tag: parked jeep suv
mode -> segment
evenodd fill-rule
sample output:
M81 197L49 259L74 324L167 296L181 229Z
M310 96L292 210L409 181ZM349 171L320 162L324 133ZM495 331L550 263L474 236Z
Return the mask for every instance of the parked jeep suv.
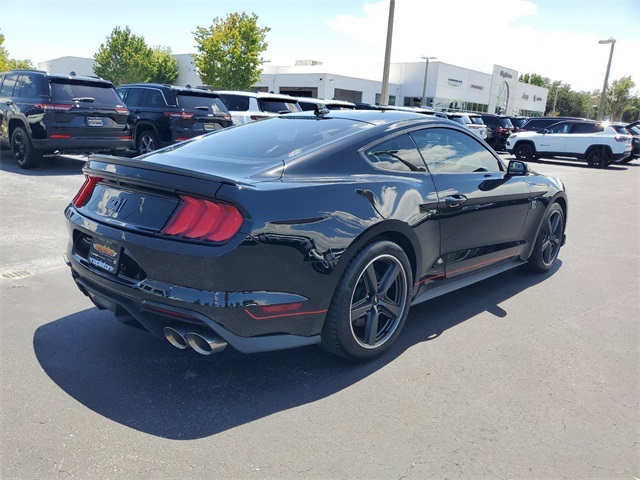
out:
M565 121L557 123L546 129L538 131L529 131L521 132L511 135L507 141L507 150L521 160L530 161L540 158L569 157L586 160L590 167L604 168L615 161L627 158L631 153L631 135L618 133L615 128L609 125L592 121Z
M69 75L49 74L43 71L26 70L0 73L0 144L11 148L18 165L23 168L34 168L40 165L44 154L61 153L124 152L130 147L132 142L128 108L117 94L112 83L93 77L76 76L73 72Z
M234 124L242 124L278 115L283 113L300 112L301 109L296 98L287 95L258 92L232 91L219 91L218 94L232 116Z
M514 128L510 120L507 116L483 113L481 116L487 128L487 135L486 142L496 150L505 150L507 139L512 132Z
M219 129L232 125L231 116L217 94L207 90L187 87L179 87L162 84L140 83L118 86L117 91L131 110L133 121L133 136L137 153L142 154Z

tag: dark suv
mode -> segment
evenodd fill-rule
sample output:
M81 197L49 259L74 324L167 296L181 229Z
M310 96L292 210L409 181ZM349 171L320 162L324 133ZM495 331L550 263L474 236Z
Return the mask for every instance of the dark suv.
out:
M507 139L514 129L513 125L507 116L483 113L481 115L487 128L487 135L486 142L496 150L505 150Z
M18 165L23 168L34 168L41 164L43 154L60 153L80 153L101 152L122 153L132 146L131 130L129 122L129 111L115 91L113 84L104 80L92 77L76 76L73 72L69 75L49 74L43 71L26 70L0 73L0 144L11 148Z
M218 94L204 89L185 87L179 87L163 84L140 83L118 86L117 91L131 110L134 123L133 134L136 150L142 154L219 129L232 125L232 119L227 109L220 99Z

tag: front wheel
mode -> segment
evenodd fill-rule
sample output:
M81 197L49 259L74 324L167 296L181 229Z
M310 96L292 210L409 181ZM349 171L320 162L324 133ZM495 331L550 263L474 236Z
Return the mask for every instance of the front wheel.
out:
M542 273L550 270L557 258L563 241L565 222L562 207L555 202L549 208L542 225L532 253L528 261L527 267L532 271Z
M322 347L332 353L353 360L363 361L376 357L389 348L399 335L409 311L412 281L411 267L406 254L397 244L383 239L365 246L350 262L335 291L322 332Z
M25 128L21 127L16 127L11 136L11 148L18 166L25 169L36 168L40 166L42 159L42 153L34 148L27 132Z
M586 157L588 165L593 168L607 168L609 164L609 156L607 152L604 148L595 148L589 152Z
M516 159L527 162L532 162L535 158L535 151L533 147L530 143L521 143L516 146L514 152L514 156L515 154Z

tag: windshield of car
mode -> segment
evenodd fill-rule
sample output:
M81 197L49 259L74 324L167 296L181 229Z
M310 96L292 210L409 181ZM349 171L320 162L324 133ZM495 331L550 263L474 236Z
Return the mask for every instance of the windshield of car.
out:
M211 111L218 114L227 113L223 103L217 96L200 93L182 92L178 92L176 96L179 107L190 110L201 110L205 112Z
M300 107L296 104L298 103L293 101L291 102L282 100L272 99L258 99L260 110L264 112L279 113L285 112L286 113L293 112L297 112L301 111Z
M57 101L76 101L86 103L116 105L122 105L122 100L113 88L108 84L77 81L62 79L50 80L50 87L52 100Z
M220 130L213 134L202 137L198 141L186 142L175 148L187 155L197 155L206 160L216 161L219 157L243 159L261 160L286 159L296 156L321 144L343 138L372 127L372 124L347 119L333 118L324 118L318 119L313 116L279 116Z

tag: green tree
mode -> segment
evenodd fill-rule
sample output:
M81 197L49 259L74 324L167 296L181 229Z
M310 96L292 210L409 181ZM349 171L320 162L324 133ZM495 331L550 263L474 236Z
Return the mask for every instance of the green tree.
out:
M149 82L154 75L153 52L146 44L143 37L139 37L133 34L128 26L123 30L116 26L107 39L106 44L101 44L99 50L94 56L96 62L93 68L95 74L110 81L116 85L139 82Z
M204 84L218 88L233 89L247 89L259 81L262 61L261 54L267 49L266 35L270 28L259 28L257 24L258 18L256 14L248 15L244 11L242 14L234 13L229 14L224 20L218 17L214 18L211 26L207 28L198 27L194 33L197 49L199 53L195 55L195 64L198 72Z
M172 54L171 48L167 47L156 46L152 48L153 58L153 68L154 72L151 81L155 83L168 84L172 84L177 78L179 73L177 60Z
M533 85L545 87L550 83L549 79L538 74L531 74L527 73L519 76L519 81Z
M8 70L17 69L34 69L30 59L26 59L20 60L14 59L10 59L8 51L3 46L5 38L4 34L0 34L0 72Z
M631 91L635 86L635 82L632 81L631 76L625 76L618 80L614 80L611 85L607 90L605 97L606 106L605 107L604 112L610 116L612 120L620 120L630 105L631 99L632 98Z

